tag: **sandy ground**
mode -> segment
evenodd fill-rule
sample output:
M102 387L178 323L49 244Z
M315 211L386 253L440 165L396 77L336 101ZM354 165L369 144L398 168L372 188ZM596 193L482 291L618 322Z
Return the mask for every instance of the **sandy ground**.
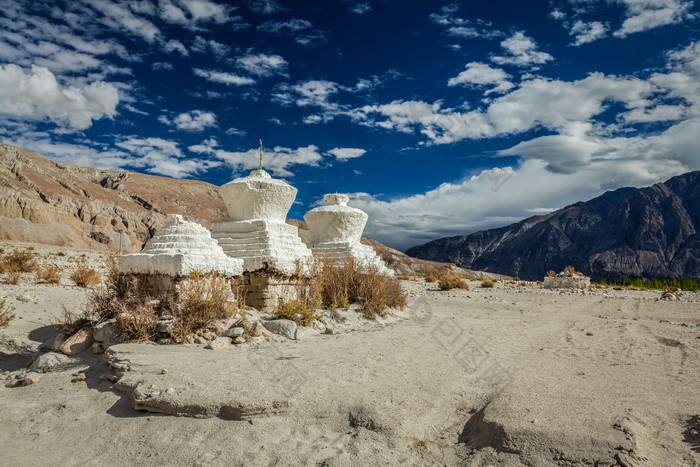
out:
M700 437L691 429L692 417L700 412L700 294L685 293L680 301L661 300L659 291L597 290L585 293L545 290L533 283L498 282L493 290L471 281L469 291L440 292L432 283L402 281L409 296L409 309L379 322L368 322L347 311L334 336L308 331L300 341L281 338L214 351L198 346L116 345L103 355L79 354L65 369L43 374L34 385L12 388L0 385L0 449L3 465L350 465L700 465ZM39 284L28 274L19 285L0 284L0 295L16 308L17 318L0 335L0 369L6 376L26 366L39 346L57 335L49 321L65 307L77 309L87 294L64 279L60 285ZM104 254L65 251L66 257L46 256L45 260L59 262L67 271L82 254L97 267L104 261ZM72 384L73 375L84 371L88 379ZM45 256L58 248L38 252Z

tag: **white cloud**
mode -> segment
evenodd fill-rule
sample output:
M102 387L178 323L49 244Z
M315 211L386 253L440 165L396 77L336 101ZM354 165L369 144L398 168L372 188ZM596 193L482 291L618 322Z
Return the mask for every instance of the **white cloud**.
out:
M292 33L312 28L312 23L303 19L294 18L286 21L268 21L256 27L259 31L277 34L280 34L286 31Z
M276 0L248 0L248 7L254 12L265 15L277 13L287 10Z
M509 90L515 86L509 81L510 75L500 69L491 67L487 64L476 62L471 62L466 65L466 69L460 73L457 77L450 78L448 81L448 86L467 85L477 85L481 86L490 85L496 86L485 93L487 94L494 92L504 92Z
M190 29L197 29L197 24L211 22L219 24L227 23L230 19L230 15L231 7L207 0L159 0L160 18L169 23L184 26Z
M607 26L601 22L597 21L587 22L577 20L570 29L570 35L575 36L574 46L579 46L599 39L605 37L607 30Z
M244 77L235 74L213 70L206 70L197 68L193 68L193 73L197 76L207 79L208 81L220 83L228 85L233 85L238 86L255 84L255 80L248 77Z
M274 100L284 105L295 105L299 107L313 106L328 110L337 110L340 106L329 101L330 96L337 93L341 88L337 83L325 80L317 80L311 79L294 85L284 84L278 85L273 95Z
M181 151L177 142L156 138L127 137L116 143L118 147L132 155L132 159L127 164L131 166L143 168L148 172L178 178L191 176L221 165L221 161L216 161L191 158L186 158Z
M333 155L337 159L342 161L360 157L368 151L358 148L334 148L326 152Z
M163 48L164 52L171 53L177 51L181 56L185 57L189 56L189 52L185 46L178 40L173 39L164 43Z
M371 11L372 11L372 9L371 5L367 2L359 2L349 8L349 11L354 14L361 15L365 14Z
M200 36L197 36L191 46L191 50L201 53L205 54L210 53L219 59L223 58L230 52L230 47L215 40L209 39L205 39Z
M135 15L128 6L111 0L91 0L82 4L100 14L94 15L93 18L111 30L125 32L142 39L150 43L156 42L161 36L159 29L150 21L140 16Z
M460 5L457 3L452 3L441 8L440 13L433 13L429 15L430 21L435 24L445 27L448 35L450 36L468 39L478 38L489 39L493 39L504 34L500 31L491 28L491 23L480 19L467 19L456 16L455 14L459 9Z
M176 127L178 131L195 132L200 132L208 128L217 126L216 117L213 113L199 110L195 110L193 111L179 114L173 118L170 118L164 115L159 116L158 120L167 125Z
M501 56L494 56L490 59L499 65L511 65L523 67L536 67L554 59L552 56L546 52L538 51L536 42L531 38L525 35L522 31L518 31L508 38L501 42L501 46L508 54Z
M162 70L171 71L173 70L173 66L171 63L165 62L155 62L151 64L151 68L154 70Z
M288 63L284 58L278 55L256 54L250 53L236 59L236 65L250 73L260 77L268 77L277 74L287 77L286 70Z
M61 86L52 72L45 67L33 66L28 74L18 65L9 64L5 66L0 65L0 113L10 118L30 119L39 121L47 118L60 126L68 126L74 129L85 129L91 126L93 120L114 116L119 99L118 90L111 84L98 81L81 88L70 86Z
M614 36L619 37L625 37L631 34L652 29L666 25L679 23L685 18L693 4L693 1L675 0L617 0L626 7L626 17L620 29L614 32Z
M278 176L285 177L290 177L294 174L289 170L296 165L318 166L324 157L319 151L317 146L310 145L294 149L277 146L272 151L263 149L263 168ZM216 140L209 139L202 142L202 144L189 147L190 151L200 153L212 155L233 169L234 174L239 174L259 168L259 149L255 148L244 152L231 152L220 149Z

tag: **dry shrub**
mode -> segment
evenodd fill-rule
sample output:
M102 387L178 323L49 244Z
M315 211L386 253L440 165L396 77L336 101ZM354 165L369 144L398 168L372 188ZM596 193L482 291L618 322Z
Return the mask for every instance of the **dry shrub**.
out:
M294 300L277 305L275 311L275 319L288 319L294 321L299 325L304 326L308 326L312 324L317 317L316 314L316 308L314 307L305 300Z
M90 268L83 262L77 264L76 268L71 275L70 278L77 286L84 288L94 285L98 284L100 281L98 273L94 269Z
M462 277L454 274L444 274L439 277L438 282L438 286L440 290L449 290L457 288L466 290L470 290L468 284Z
M127 339L143 341L152 339L157 334L157 328L158 314L152 304L144 304L132 308L117 315L116 320L117 329L120 331L120 336Z
M0 329L8 327L10 322L16 317L12 312L13 312L15 308L6 304L6 299L2 299L0 302Z
M495 285L495 281L491 279L486 279L481 282L481 287L486 288L493 288Z
M440 275L438 271L434 269L428 269L425 274L425 281L428 282L433 283L438 281L439 275Z
M11 285L18 285L20 281L21 277L21 272L17 270L12 270L14 271L9 271L6 273L7 277L6 282Z
M566 276L568 276L572 277L578 275L582 275L576 271L574 267L569 265L570 266L566 266L563 272Z
M398 279L385 276L373 267L366 268L354 262L350 257L341 262L330 256L318 258L314 266L310 268L310 272L300 299L304 306L296 305L290 306L293 310L295 306L299 309L314 310L321 308L328 310L335 310L339 308L349 309L350 304L355 303L359 304L360 310L366 317L371 319L378 315L382 316L388 308L404 308L406 304L406 299Z
M29 248L22 251L16 250L11 253L3 255L0 270L11 273L14 272L32 272L36 266L36 260L35 255Z
M556 273L554 270L550 270L546 272L548 278L549 277L553 277L557 274Z
M39 266L35 272L37 279L50 284L59 284L61 277L61 270L58 266L54 265Z
M178 284L176 302L171 311L176 320L176 334L181 337L208 326L215 320L226 319L232 316L235 310L235 298L227 281L215 273L205 274L192 273L189 277Z

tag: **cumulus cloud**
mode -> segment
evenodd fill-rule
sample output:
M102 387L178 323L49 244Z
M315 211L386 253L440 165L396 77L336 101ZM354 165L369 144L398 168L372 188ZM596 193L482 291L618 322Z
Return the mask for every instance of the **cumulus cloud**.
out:
M614 36L619 37L625 37L631 34L653 29L662 26L681 22L686 16L693 4L693 1L675 0L618 0L626 7L626 18L619 30L614 32Z
M522 31L518 31L500 43L501 47L506 51L506 55L496 55L490 58L492 61L501 65L512 65L522 67L536 67L554 59L552 56L546 52L538 51L536 42L531 38L525 35Z
M236 59L236 65L249 73L261 77L268 77L277 74L284 76L287 76L286 71L288 63L284 58L278 55L269 55L261 53L257 54L250 53Z
M573 45L578 46L595 41L606 36L607 26L603 23L599 21L586 22L579 20L575 21L570 30L570 35L573 35L575 39Z
M342 88L336 83L331 81L310 79L293 85L285 84L278 85L273 95L274 100L283 105L294 105L300 107L312 106L319 107L326 110L336 110L339 108L338 104L329 101L329 97L337 92Z
M127 137L116 143L117 146L131 155L128 165L135 167L142 168L151 173L159 174L177 178L182 178L200 173L221 165L220 161L191 158L187 158L181 151L177 142L158 138L149 138Z
M264 149L263 154L263 168L278 176L290 178L293 174L290 169L295 166L299 165L318 166L324 157L315 144L294 149L278 146L271 150ZM259 149L253 149L243 152L232 152L221 149L215 139L211 138L198 145L190 146L189 151L197 153L208 154L221 161L233 170L234 174L239 174L259 168Z
M28 119L38 121L48 119L59 125L81 130L92 126L92 121L105 117L113 117L116 113L116 107L119 102L119 93L114 85L100 81L94 82L82 88L71 86L61 86L52 72L45 67L33 66L29 73L17 65L10 64L5 66L0 65L0 114L16 119Z
M372 11L372 9L371 5L367 2L360 2L350 6L349 11L354 14L361 15L363 15L371 11Z
M257 82L253 79L248 77L244 77L236 74L214 70L209 70L194 68L193 73L197 76L204 78L209 81L229 85L239 86L255 84Z
M335 148L328 151L329 154L333 155L337 159L342 161L360 157L368 151L358 148Z
M158 120L167 125L176 127L176 130L190 132L200 132L208 128L217 126L216 117L213 113L199 110L195 110L193 111L179 114L173 118L163 115L159 116Z
M457 76L448 80L448 86L467 85L485 86L490 85L494 85L494 87L486 92L486 94L497 92L499 93L507 91L515 86L509 80L512 76L500 69L491 67L487 64L476 62L471 62L466 65L466 69Z

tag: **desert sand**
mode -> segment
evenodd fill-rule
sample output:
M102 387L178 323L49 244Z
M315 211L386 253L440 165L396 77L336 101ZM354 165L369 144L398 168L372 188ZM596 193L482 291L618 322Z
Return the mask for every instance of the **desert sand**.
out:
M2 465L416 465L700 465L700 439L696 415L700 413L700 294L683 293L680 300L661 300L661 292L603 289L582 292L543 289L533 282L498 281L494 288L482 288L479 281L470 281L470 290L441 291L422 280L401 282L409 298L409 307L377 321L367 321L352 310L339 314L346 322L334 321L335 335L308 329L300 341L276 336L223 350L209 350L200 345L117 344L100 356L86 350L61 367L41 375L34 384L13 388L0 385L0 448ZM0 284L0 296L16 309L17 318L0 335L0 366L4 383L26 368L35 353L47 350L57 333L50 322L65 307L79 310L88 295L65 277L59 285L40 284L28 273L18 285ZM68 270L76 259L85 259L97 267L104 267L105 254L63 249L67 256L44 256ZM62 251L57 247L36 248L41 255ZM87 375L84 381L70 382L80 373Z

